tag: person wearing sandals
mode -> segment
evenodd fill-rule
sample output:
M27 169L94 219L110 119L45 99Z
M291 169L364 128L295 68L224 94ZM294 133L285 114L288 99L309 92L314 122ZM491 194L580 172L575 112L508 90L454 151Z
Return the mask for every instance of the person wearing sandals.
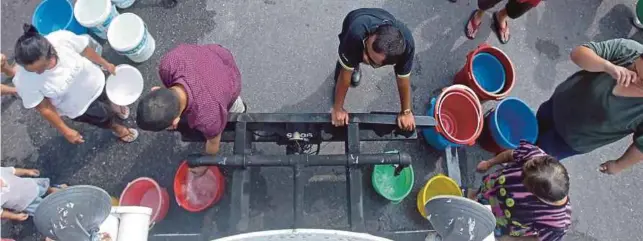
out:
M643 44L629 39L614 39L600 42L591 42L574 48L571 53L571 60L582 69L557 86L551 98L539 106L537 114L539 129L538 146L551 155L561 160L576 155L587 153L631 135L632 140L624 153L616 159L609 160L603 163L598 167L598 171L608 174L616 174L642 161L643 153Z
M401 107L398 117L398 125L401 129L409 131L415 129L415 120L412 111L412 103L410 78L414 56L414 40L411 32L405 24L395 19L393 15L383 9L375 8L361 8L350 12L344 19L342 31L339 35L339 59L336 65L335 74L335 81L334 103L331 110L332 122L334 126L342 126L348 124L348 113L343 107L349 87L359 85L361 77L360 64L364 63L374 68L379 68L386 65L394 65Z
M504 8L497 12L493 13L492 18L493 22L492 27L497 36L502 44L506 44L510 39L509 27L508 22L508 18L515 19L521 16L539 4L542 0L506 0L508 1ZM477 33L481 24L486 11L492 8L503 0L478 0L478 10L473 11L465 27L465 35L470 39L475 39Z
M219 151L221 135L225 128L230 113L245 113L247 109L240 97L241 87L241 75L231 52L222 46L215 44L202 45L180 44L162 57L159 66L159 75L164 87L153 87L151 92L139 100L137 111L137 125L143 130L152 131L175 130L181 133L184 141L205 142L205 154L216 155ZM192 174L197 178L206 172L207 167L190 168Z
M39 178L40 172L35 169L28 169L9 167L0 167L0 198L2 207L1 218L16 221L23 221L27 220L29 216L33 216L36 210L46 195L57 191L68 186L63 184L51 187L49 178Z
M82 135L77 131L68 126L60 116L67 116L74 121L87 123L105 129L111 129L115 136L124 142L132 142L138 138L138 130L122 125L117 119L126 119L129 115L129 107L115 105L108 100L105 93L105 75L96 64L100 65L113 75L116 67L96 53L92 48L88 47L89 39L65 30L56 31L44 36L40 35L33 26L25 24L24 33L18 40L14 50L17 69L13 82L25 108L29 109L34 108L53 126L60 131L70 143L79 144L84 142Z

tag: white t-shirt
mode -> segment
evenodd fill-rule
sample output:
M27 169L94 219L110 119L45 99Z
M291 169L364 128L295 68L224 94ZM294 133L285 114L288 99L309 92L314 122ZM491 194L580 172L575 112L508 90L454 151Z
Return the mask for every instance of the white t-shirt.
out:
M95 65L86 58L79 54L88 46L89 40L87 37L77 35L69 31L63 30L59 30L49 34L45 37L53 46L57 53L58 61L56 66L40 74L26 71L23 67L19 66L13 81L25 108L35 108L45 97L50 99L60 115L75 118L85 113L90 104L100 96L103 90L105 83L105 76L99 67Z

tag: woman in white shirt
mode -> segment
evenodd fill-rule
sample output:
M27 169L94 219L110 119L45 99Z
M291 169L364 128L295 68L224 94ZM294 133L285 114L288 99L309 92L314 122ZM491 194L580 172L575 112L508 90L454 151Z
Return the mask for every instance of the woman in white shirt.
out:
M103 128L109 128L121 140L125 142L133 142L138 136L138 130L131 128L126 128L118 119L126 119L129 115L129 108L125 106L119 106L109 102L104 92L105 80L105 75L97 65L101 66L114 75L115 66L104 59L88 46L89 38L64 30L55 31L45 36L40 35L33 26L25 24L24 33L17 41L15 49L15 60L18 65L17 72L13 81L25 108L35 108L50 123L63 134L70 143L78 144L85 142L79 132L67 126L60 116L66 116L75 121L83 122Z

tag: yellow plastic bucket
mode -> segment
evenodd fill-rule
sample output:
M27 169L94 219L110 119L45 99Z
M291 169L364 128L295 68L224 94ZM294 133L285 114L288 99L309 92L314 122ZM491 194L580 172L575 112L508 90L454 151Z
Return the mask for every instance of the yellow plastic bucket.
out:
M417 208L420 214L424 217L426 217L425 208L426 203L432 198L439 195L446 195L463 196L462 191L454 180L442 174L438 174L427 181L427 182L419 192L417 198Z

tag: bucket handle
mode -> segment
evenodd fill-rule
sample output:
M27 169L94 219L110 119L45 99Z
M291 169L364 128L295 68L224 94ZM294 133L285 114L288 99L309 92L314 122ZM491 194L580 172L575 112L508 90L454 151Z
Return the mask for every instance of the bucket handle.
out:
M149 226L148 230L152 230L154 227L156 223L156 221L152 221Z

